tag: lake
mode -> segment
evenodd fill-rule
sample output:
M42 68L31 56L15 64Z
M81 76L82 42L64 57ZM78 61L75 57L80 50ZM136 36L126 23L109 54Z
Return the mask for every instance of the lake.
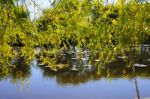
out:
M68 69L56 72L51 71L47 68L39 65L37 59L33 60L30 65L31 66L21 66L13 70L13 72L6 76L4 75L0 75L0 99L150 99L150 65L149 52L144 52L141 58L139 63L135 63L134 66L134 71L133 69L126 66L126 62L122 61L125 57L118 56L118 60L115 61L107 65L102 68L100 73L101 74L97 73L97 68L89 65L85 65L86 63L84 58L83 60L85 61L81 64L85 67L80 69L76 68L76 64L77 66L79 64L78 59L74 58L72 60L72 67ZM145 56L146 53L146 58Z

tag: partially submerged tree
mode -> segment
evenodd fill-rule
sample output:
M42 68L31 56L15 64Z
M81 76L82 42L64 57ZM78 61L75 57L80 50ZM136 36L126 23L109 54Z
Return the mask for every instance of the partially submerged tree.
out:
M114 60L118 54L124 54L127 50L131 50L131 47L142 44L146 40L150 34L150 26L149 22L150 16L150 5L149 1L125 0L118 0L112 4L107 2L109 0L55 0L51 3L51 7L44 11L43 15L35 21L31 21L29 18L29 12L27 9L26 0L2 0L0 3L0 36L1 40L0 45L0 64L6 64L2 67L6 67L11 64L11 60L17 57L26 57L27 60L32 60L35 56L34 49L38 46L42 48L41 54L43 56L41 60L53 70L57 70L58 69L56 64L58 64L57 59L59 55L60 49L72 49L75 45L79 48L91 50L95 50L99 60L99 64L102 66ZM31 0L34 5L39 6L35 2ZM20 50L15 50L15 47L20 47ZM94 58L95 56L94 52L90 55ZM22 6L18 3L21 2ZM106 1L105 3L102 1Z

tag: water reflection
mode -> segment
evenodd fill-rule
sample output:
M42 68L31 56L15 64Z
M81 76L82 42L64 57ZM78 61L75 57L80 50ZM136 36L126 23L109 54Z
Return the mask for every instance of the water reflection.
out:
M79 95L77 99L82 99L84 98L89 99L93 99L93 97L97 98L110 99L114 98L131 99L135 99L137 96L136 90L138 86L139 94L143 97L149 97L149 91L150 91L148 87L150 79L150 68L148 67L137 67L135 68L135 72L134 74L131 68L126 68L125 63L125 62L119 63L121 62L115 62L113 63L108 65L102 70L101 75L99 75L94 71L85 71L84 73L81 71L73 71L69 69L63 71L55 72L49 70L49 69L41 67L42 66L33 65L32 68L32 75L29 77L31 81L30 80L29 86L29 90L26 92L25 88L24 91L20 93L15 91L15 94L9 94L15 90L15 89L11 87L5 91L4 91L2 96L7 94L13 97L15 95L16 99L20 99L22 95L24 98L22 99L32 99L33 97L39 99L50 97L53 97L53 99L62 98L66 98L70 97L71 98L72 96L76 97L75 93ZM1 90L7 87L2 87L7 85L11 86L9 82L2 80L0 82ZM24 86L23 84L22 87L27 87L24 82ZM108 77L108 67L110 75ZM70 95L67 95L67 94L69 90ZM91 97L90 96L91 94L95 95ZM123 65L119 65L123 63L125 64ZM57 96L55 95L57 92ZM11 97L6 96L9 98ZM34 62L36 62L35 59ZM140 83L143 82L145 83ZM115 90L117 91L112 91ZM124 97L126 98L121 98Z
M12 66L8 67L11 69L8 69L9 71L6 73L8 74L1 72L0 73L0 79L1 81L6 79L10 79L13 84L15 84L19 83L19 82L23 84L27 79L28 81L28 79L31 75L31 69L30 65L27 64L25 59L23 58L25 57L21 57L18 59L16 59L12 61ZM6 69L5 71L6 71L8 70ZM14 66L16 67L13 67Z
M2 80L5 78L10 78L14 81L20 80L27 79L30 77L31 73L31 66L38 67L43 71L43 75L45 78L52 77L56 77L56 79L57 83L61 85L71 83L69 84L74 84L76 85L81 83L85 83L89 81L100 80L98 79L105 78L112 78L110 79L116 78L120 78L133 79L135 76L145 78L150 76L149 71L150 73L150 65L149 67L150 61L148 61L147 53L143 53L139 55L141 55L141 60L139 57L139 60L137 62L140 64L146 64L146 67L143 67L139 66L135 67L135 73L133 73L133 69L128 67L127 68L128 63L122 59L118 58L119 59L115 61L108 64L102 68L101 69L101 73L99 74L97 74L97 68L96 63L91 66L90 66L88 62L89 56L87 53L88 52L83 52L83 58L79 59L76 54L74 54L70 57L73 57L65 64L69 64L70 67L60 71L56 72L52 71L48 68L40 65L38 65L38 59L36 59L32 61L30 66L28 66L25 62L24 58L17 59L12 63L16 65L16 68L12 68L11 72L10 70L7 76L2 74L1 72L0 77L1 81Z
M13 60L12 64L16 65L16 68L10 67L11 69L7 75L0 72L0 92L2 91L0 98L8 98L15 97L15 99L19 99L23 97L22 99L27 99L25 98L32 99L34 98L39 99L47 98L49 97L54 99L63 98L70 98L75 97L79 99L84 99L82 98L91 99L95 98L112 99L120 98L123 99L131 99L138 98L138 99L146 97L150 97L150 88L148 88L150 81L150 63L149 58L150 60L149 53L141 47L142 50L131 53L127 53L127 56L118 56L116 60L110 63L105 65L100 68L100 73L97 73L98 70L97 65L99 65L99 61L96 56L93 58L90 57L92 52L86 50L76 51L65 53L61 53L57 63L62 64L67 64L69 67L57 72L53 71L45 65L39 65L42 63L36 57L32 62L31 60L30 66L25 62L26 58L22 57L18 59ZM20 87L23 92L18 92L12 85ZM25 88L30 89L26 92ZM147 66L141 66L145 64ZM15 94L9 94L13 92ZM94 95L95 96L91 96L91 94ZM130 67L130 63L132 66ZM78 96L75 95L78 94ZM134 66L134 71L133 69Z
M38 66L43 70L43 76L47 78L47 77L51 77L55 76L58 83L63 85L64 84L69 84L67 83L73 84L77 84L84 83L88 81L92 81L101 79L102 78L111 78L111 79L115 78L119 78L134 79L136 74L137 77L150 77L150 73L149 75L150 69L150 61L148 61L150 56L147 50L150 47L143 45L139 51L137 49L139 48L135 47L134 51L127 53L127 56L117 56L117 60L108 64L105 65L100 68L100 73L96 73L99 69L97 65L98 65L99 60L97 59L90 58L90 55L93 55L92 52L91 52L87 50L80 50L76 48L75 49L71 54L66 54L65 56L71 58L67 58L66 63L69 67L63 70L56 73L57 72L53 72L49 69L45 67L42 66ZM134 73L133 68L134 66L135 71Z
M19 80L28 79L31 75L31 66L32 66L40 68L43 72L43 77L47 78L50 77L56 77L57 83L61 85L71 83L69 84L74 84L76 85L81 83L85 83L89 81L100 80L98 79L105 78L112 78L110 79L117 78L121 78L132 79L136 76L135 75L138 77L150 77L150 73L149 75L150 69L150 60L149 62L150 54L148 53L149 47L149 45L144 45L140 48L142 49L139 51L136 50L137 47L135 47L135 52L129 53L128 52L127 56L117 56L117 60L105 65L100 68L100 73L96 73L99 69L97 65L100 65L98 64L99 60L95 58L95 59L89 57L91 56L93 52L86 49L86 50L77 49L75 46L75 48L72 52L70 51L69 53L69 51L65 53L64 52L60 53L60 57L58 59L58 64L61 65L68 65L68 68L66 68L60 71L56 72L53 71L45 65L41 65L41 62L36 58L32 61L31 62L30 66L26 64L26 59L25 57L21 57L12 61L12 64L16 66L14 69L14 67L10 67L11 69L6 75L1 72L0 74L0 78L1 80L4 78L10 78L14 80ZM133 66L135 70L134 74L133 72ZM131 67L128 65L132 65Z
M88 70L82 71L73 71L69 69L62 71L55 73L57 72L49 72L51 71L45 68L40 67L43 71L43 76L46 78L52 77L56 77L56 79L57 83L61 85L68 84L72 84L76 85L81 83L85 83L89 81L100 80L98 79L104 78L117 79L115 78L130 79L134 79L136 74L136 77L149 78L150 76L149 71L150 73L150 67L135 67L135 71L136 71L134 74L132 68L128 68L127 69L126 64L127 63L119 61L121 62L114 62L106 66L104 67L106 68L102 68L100 76L97 72L96 73L97 69L94 69L90 71L89 70L87 71Z

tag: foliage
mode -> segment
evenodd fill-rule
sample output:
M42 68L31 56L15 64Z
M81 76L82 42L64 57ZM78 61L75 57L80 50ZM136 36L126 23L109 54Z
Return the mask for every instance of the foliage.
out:
M14 1L10 0L6 1L4 0L4 1L2 0L0 4L0 40L1 38L0 45L0 62L1 66L0 67L3 69L5 69L5 71L8 71L10 65L12 65L12 60L17 58L21 56L26 56L28 60L31 60L34 55L33 54L36 38L36 33L35 29L36 30L33 24L28 18L27 10L23 7L25 6L15 6ZM8 72L6 72L7 75ZM21 47L23 48L20 48Z
M0 45L0 66L6 68L13 63L10 62L17 57L25 57L28 62L36 56L35 49L37 46L43 49L40 53L40 60L53 70L58 70L58 65L57 59L59 55L60 50L69 49L73 49L75 45L83 50L87 49L93 51L91 56L93 60L98 55L99 63L99 67L104 65L115 60L118 54L125 54L126 51L130 51L133 46L142 44L145 40L149 39L150 31L150 4L148 1L126 0L118 0L113 4L107 3L105 4L102 2L106 0L54 0L52 7L45 10L43 14L39 19L34 22L29 19L29 14L26 6L22 5L16 6L17 2L22 2L18 0L9 0L5 2L1 0L0 7L0 36L1 40ZM96 55L94 54L96 50Z

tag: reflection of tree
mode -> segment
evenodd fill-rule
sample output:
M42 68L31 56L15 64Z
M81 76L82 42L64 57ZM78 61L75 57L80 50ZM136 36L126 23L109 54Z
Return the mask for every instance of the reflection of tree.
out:
M25 79L29 77L31 73L30 68L31 68L28 64L27 66L26 59L24 57L20 57L22 58L16 60L14 64L15 64L16 67L12 69L11 74L10 74L12 78L17 79L17 78L20 79Z
M30 76L31 75L30 66L25 63L26 61L24 57L14 60L15 69L14 67L11 67L7 75L2 73L1 71L0 76L0 80L2 80L8 78L12 81L10 82L14 84L17 86L22 85L23 86L27 83L28 79Z
M135 67L136 69L136 71L133 75L133 71L132 68L130 68L126 67L126 62L122 61L123 60L119 60L114 62L113 62L107 65L103 68L102 67L100 75L95 72L97 72L97 68L96 67L92 67L92 68L96 68L91 71L84 70L76 71L72 71L69 69L67 69L63 71L55 72L51 71L46 68L41 67L41 68L43 71L43 76L46 78L56 77L56 79L57 83L62 85L67 84L72 84L77 85L81 83L84 83L90 81L94 81L98 80L102 78L107 78L108 76L108 72L109 74L109 78L114 79L118 78L131 79L135 79L135 74L138 77L150 77L149 71L150 73L150 67L145 67L143 68L139 67Z

